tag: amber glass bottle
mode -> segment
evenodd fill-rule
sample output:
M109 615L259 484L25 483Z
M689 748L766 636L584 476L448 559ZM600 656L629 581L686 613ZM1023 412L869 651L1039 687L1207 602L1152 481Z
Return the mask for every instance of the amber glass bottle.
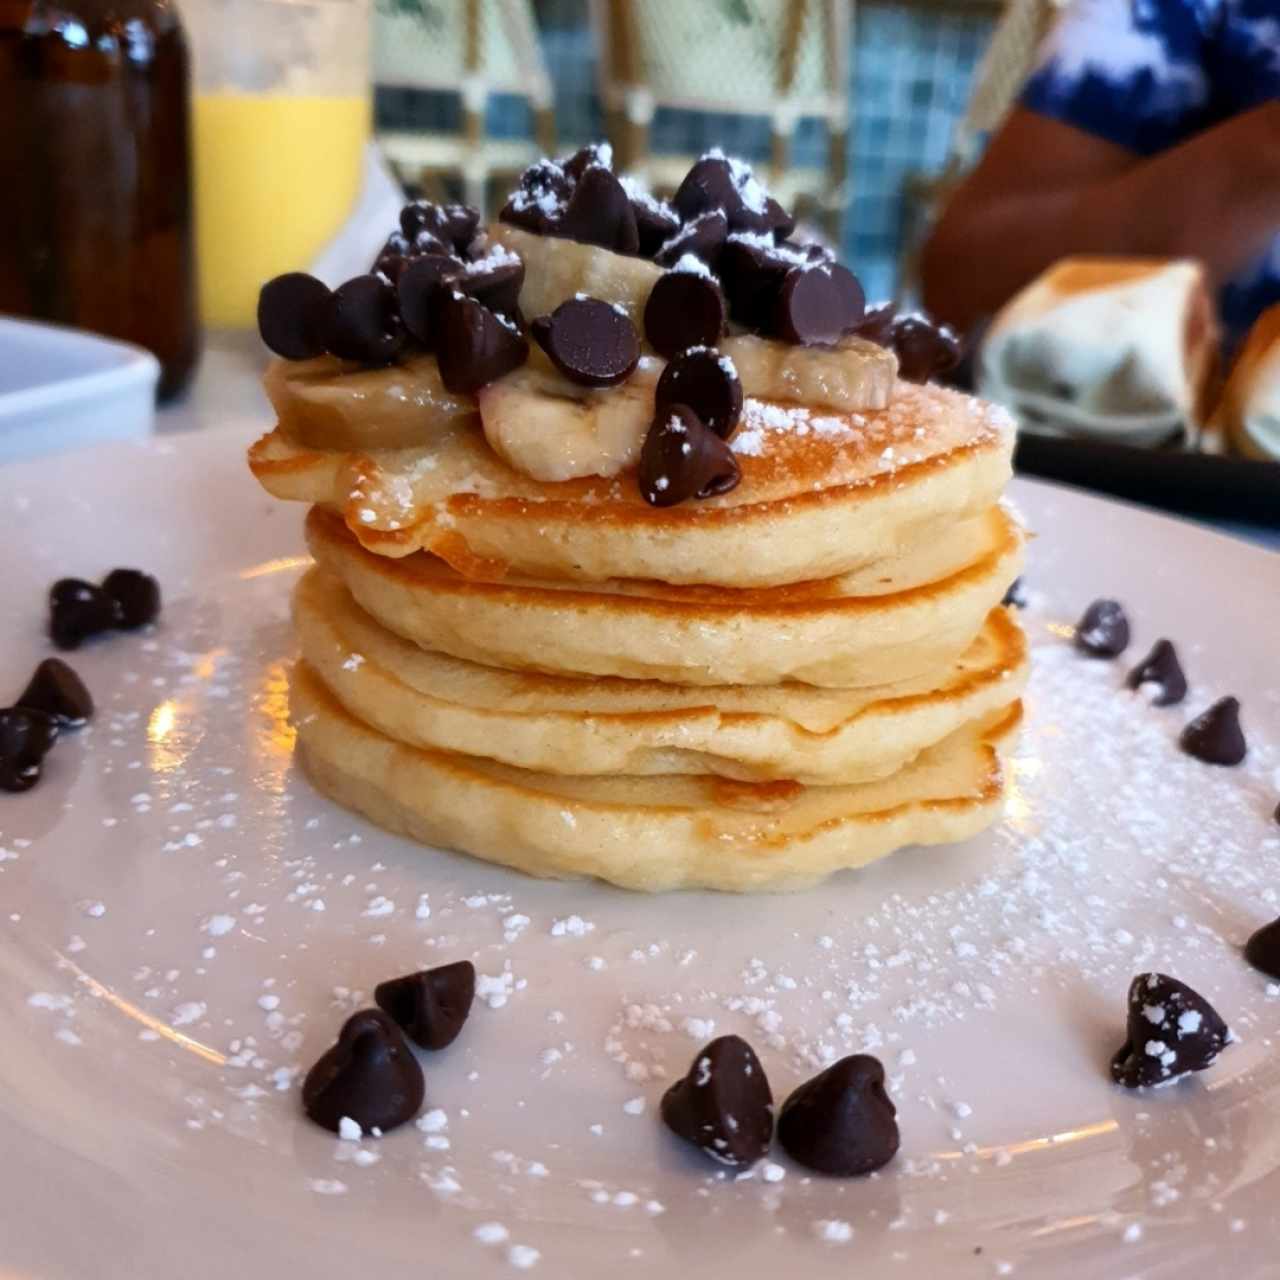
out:
M193 254L189 129L189 54L181 23L169 0L0 0L0 312L56 321L134 342L153 351L162 364L161 398L183 389L194 367L199 345Z

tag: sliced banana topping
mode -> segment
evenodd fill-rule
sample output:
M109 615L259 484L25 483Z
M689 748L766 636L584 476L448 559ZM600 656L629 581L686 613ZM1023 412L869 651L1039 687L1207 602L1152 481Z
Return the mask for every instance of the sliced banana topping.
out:
M858 337L846 337L833 347L806 347L746 334L721 339L719 350L733 360L746 396L848 413L886 408L889 404L897 374L897 361L893 352Z
M562 481L585 476L612 476L635 464L654 413L654 390L662 363L650 357L642 359L634 374L621 386L593 389L574 384L544 364L532 362L482 390L478 396L482 424L488 444L512 467L539 481Z

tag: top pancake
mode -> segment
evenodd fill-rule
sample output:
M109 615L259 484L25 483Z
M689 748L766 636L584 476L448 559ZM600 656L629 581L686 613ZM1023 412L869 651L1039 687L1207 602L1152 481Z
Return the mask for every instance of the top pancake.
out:
M770 587L849 573L947 529L955 521L984 512L997 500L1011 473L1013 426L1003 411L952 390L899 383L888 409L841 416L749 401L733 445L743 476L738 488L720 497L654 510L641 498L633 473L552 483L535 481L506 465L488 445L476 420L448 427L418 447L350 452L310 449L290 436L286 397L280 425L250 449L249 463L262 485L277 497L319 504L339 515L368 551L399 558L418 550L431 550L467 576L496 579L511 570L538 578L585 581L626 578L733 587ZM414 362L384 370L360 370L327 357L273 369L272 375L320 380L333 395L357 395L375 411L379 398L413 399Z

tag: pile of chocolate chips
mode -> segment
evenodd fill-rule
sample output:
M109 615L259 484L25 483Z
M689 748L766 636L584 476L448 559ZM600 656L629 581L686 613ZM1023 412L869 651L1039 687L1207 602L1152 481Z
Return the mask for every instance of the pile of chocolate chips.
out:
M469 394L523 363L529 351L517 302L525 274L522 260L498 246L489 249L477 235L479 212L471 207L416 201L401 210L401 229L390 236L368 273L355 277L332 290L313 276L296 272L274 278L260 290L257 324L266 346L284 359L303 360L327 354L371 367L383 366L416 352L436 352L444 385L456 394Z
M0 710L0 791L27 792L40 780L44 759L62 731L82 727L94 713L92 696L75 671L61 659L49 658L40 663L27 686L12 706Z
M896 316L889 305L867 311L857 279L821 245L792 241L796 220L764 190L749 167L714 150L696 161L670 202L654 198L612 171L611 147L591 145L559 161L544 159L527 169L499 217L535 234L565 238L679 269L656 286L645 315L646 337L668 359L691 347L715 345L731 318L745 328L794 343L830 344L851 333L896 349L904 378L924 381L955 364L960 352L952 334L917 315ZM400 229L389 238L369 271L332 290L307 273L290 273L270 280L260 293L257 324L268 348L285 359L302 360L325 354L377 368L417 351L438 352L443 381L454 392L468 394L519 365L528 356L518 299L525 269L517 254L486 246L474 208L417 201L403 208Z
M360 1133L378 1136L415 1118L425 1098L425 1081L421 1067L406 1041L406 1036L424 1049L438 1050L454 1042L467 1018L474 998L475 970L470 961L462 961L389 980L375 988L376 1007L355 1012L342 1026L336 1043L320 1057L305 1077L302 1090L303 1110L312 1121L331 1131L344 1134L344 1121L358 1125Z
M881 1062L868 1055L852 1055L839 1061L793 1091L778 1113L777 1134L781 1146L801 1165L829 1176L856 1176L872 1172L889 1162L900 1147L895 1107L884 1089L885 1074ZM686 1075L670 1087L662 1099L661 1115L668 1129L720 1163L734 1167L750 1166L767 1154L774 1132L773 1096L762 1065L747 1041L729 1034L710 1042L696 1055Z

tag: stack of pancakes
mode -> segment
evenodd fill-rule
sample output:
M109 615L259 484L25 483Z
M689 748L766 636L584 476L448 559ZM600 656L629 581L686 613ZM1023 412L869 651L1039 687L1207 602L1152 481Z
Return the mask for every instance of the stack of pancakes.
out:
M856 359L890 364L880 405L853 412L748 397L730 443L741 479L729 492L665 507L646 501L631 469L542 481L509 464L478 427L488 405L446 404L434 355L420 354L374 369L324 355L276 362L266 379L279 424L250 451L252 471L272 495L311 503L306 536L316 563L298 585L293 608L301 655L291 686L300 762L318 789L390 830L542 876L593 876L633 889L792 890L906 846L968 839L998 817L1005 787L1001 758L1018 724L1027 653L1021 630L1002 600L1022 565L1023 530L999 500L1010 473L1012 426L998 410L951 390L893 380L893 354L865 342ZM527 314L546 278L527 280L519 302ZM555 396L533 405L554 434Z

